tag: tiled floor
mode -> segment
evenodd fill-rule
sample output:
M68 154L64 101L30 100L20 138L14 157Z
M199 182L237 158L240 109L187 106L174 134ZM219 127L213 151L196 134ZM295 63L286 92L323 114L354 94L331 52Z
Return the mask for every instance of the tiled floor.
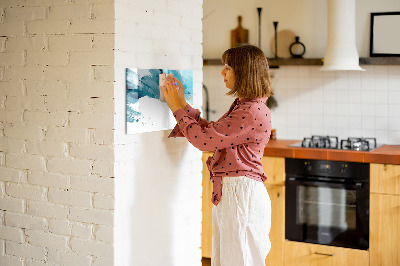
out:
M202 261L202 266L211 266L211 259L209 258L204 258L203 256Z

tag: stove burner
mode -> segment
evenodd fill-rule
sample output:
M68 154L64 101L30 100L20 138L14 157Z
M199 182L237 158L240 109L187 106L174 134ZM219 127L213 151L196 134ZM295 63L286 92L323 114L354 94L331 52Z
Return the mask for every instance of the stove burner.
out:
M314 135L310 138L304 138L302 142L301 147L316 148L327 148L338 149L338 137L334 136L320 136Z
M341 140L341 149L349 150L364 151L368 151L372 149L375 149L377 146L376 138L347 138L349 139L345 139Z
M350 137L346 139L342 139L340 142L340 147L339 145L338 136L322 136L314 135L310 138L304 138L302 142L296 143L289 146L295 147L314 148L337 149L347 150L362 151L370 151L378 147L376 140L376 138L372 138Z

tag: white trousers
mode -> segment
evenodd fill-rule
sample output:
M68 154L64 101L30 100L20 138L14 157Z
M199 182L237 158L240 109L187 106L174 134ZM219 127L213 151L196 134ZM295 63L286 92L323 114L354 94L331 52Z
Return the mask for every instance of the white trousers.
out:
M269 235L271 224L271 202L267 191L263 183L244 176L238 177L222 177L222 195L221 200L217 206L213 205L212 216L213 231L212 244L212 257L211 262L212 266L260 266L265 265L265 259L271 247Z

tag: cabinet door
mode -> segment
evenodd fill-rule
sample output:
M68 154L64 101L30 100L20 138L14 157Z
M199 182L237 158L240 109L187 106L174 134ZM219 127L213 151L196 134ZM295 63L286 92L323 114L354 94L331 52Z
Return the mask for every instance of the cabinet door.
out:
M209 156L212 156L212 153L208 152L204 152L202 157L203 165L203 179L202 184L203 188L202 197L202 241L201 239L202 245L202 257L211 258L212 250L212 205L211 201L212 191L212 184L210 181L210 175L207 167L206 162Z
M400 265L400 196L392 195L376 194L372 193L370 196L370 254L371 266L380 265L390 266L393 265Z
M369 255L368 251L345 248L321 245L290 241L285 240L285 266L355 266L365 266L369 265Z
M281 157L276 157L264 156L262 159L263 168L268 178L267 179L265 183L267 184L280 185L284 185L285 183L285 158Z
M400 195L400 165L380 164L374 164L370 163L370 189L371 193L380 193L396 195Z
M265 184L271 201L271 230L269 236L271 243L271 249L268 254L266 258L266 266L272 266L283 265L284 236L285 232L284 221L285 214L284 210L285 202L285 191L284 186L277 186Z

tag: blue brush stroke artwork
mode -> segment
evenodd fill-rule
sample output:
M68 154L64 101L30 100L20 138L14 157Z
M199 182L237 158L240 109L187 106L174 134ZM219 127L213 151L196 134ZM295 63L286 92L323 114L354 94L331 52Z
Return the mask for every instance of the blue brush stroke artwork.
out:
M127 133L131 134L163 130L172 128L176 122L171 113L166 103L161 101L159 83L159 74L172 74L182 83L185 88L185 98L188 103L193 104L193 71L191 70L148 69L144 69L126 68L126 113Z

